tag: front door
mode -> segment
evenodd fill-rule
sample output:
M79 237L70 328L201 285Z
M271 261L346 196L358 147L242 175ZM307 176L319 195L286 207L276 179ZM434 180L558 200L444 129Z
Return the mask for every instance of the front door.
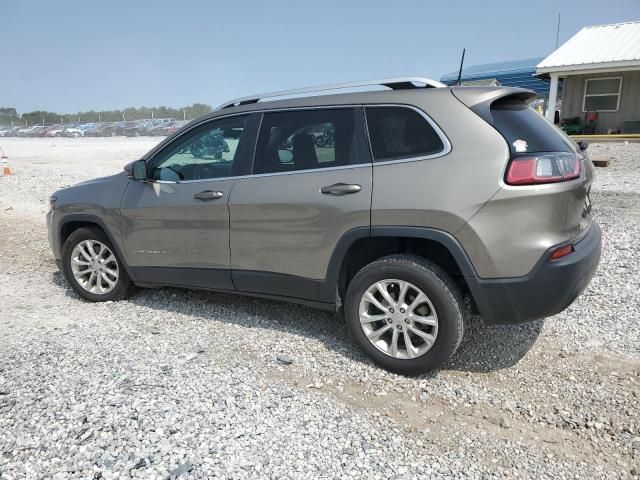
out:
M248 150L247 133L248 115L213 120L184 133L155 154L148 162L149 181L132 181L126 190L121 209L121 227L127 260L139 282L225 289L233 289L230 272L229 223L228 198L241 172Z
M329 261L340 237L348 231L357 228L369 229L372 176L372 169L362 127L362 109L348 107L263 113L251 175L238 181L231 194L229 202L231 223L231 259L233 280L237 290L315 300L319 298L319 289L327 274Z

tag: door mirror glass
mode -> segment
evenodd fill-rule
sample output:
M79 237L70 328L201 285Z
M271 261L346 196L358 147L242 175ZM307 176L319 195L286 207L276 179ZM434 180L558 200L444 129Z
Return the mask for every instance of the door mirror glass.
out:
M293 154L292 150L286 149L279 149L278 152L278 156L281 163L292 163L293 161Z
M144 160L138 160L127 164L124 168L125 172L127 173L128 177L134 180L144 180L147 178L146 165Z

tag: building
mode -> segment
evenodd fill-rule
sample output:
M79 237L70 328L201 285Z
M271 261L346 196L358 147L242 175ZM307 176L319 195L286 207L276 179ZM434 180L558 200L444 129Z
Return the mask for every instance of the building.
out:
M496 86L501 85L506 86L526 88L534 91L540 100L541 107L548 95L549 91L549 81L543 78L535 77L536 67L544 58L541 57L527 59L503 62L463 67L461 79L461 84L467 86L477 86L481 85L490 86ZM458 71L454 71L442 76L440 81L448 85L454 85L457 81L458 75Z
M640 21L615 24L585 27L536 66L536 76L550 80L548 97L551 105L557 105L556 98L560 99L560 114L561 124L572 124L583 133L640 133ZM555 115L555 108L548 108L546 116L552 122ZM558 93L558 84L562 82L562 94Z

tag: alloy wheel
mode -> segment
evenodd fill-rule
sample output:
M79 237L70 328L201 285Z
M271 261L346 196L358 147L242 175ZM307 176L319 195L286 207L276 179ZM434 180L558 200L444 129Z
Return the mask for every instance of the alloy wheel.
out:
M96 240L84 240L76 245L72 251L70 260L71 264L71 269L75 279L83 289L91 293L100 295L109 293L116 287L119 276L119 269L116 257L106 245Z
M375 282L366 290L361 299L359 307L359 315L361 328L368 339L377 349L390 356L399 359L412 359L423 355L431 349L435 342L438 331L438 317L435 309L430 299L424 292L414 285L406 281L395 279L388 279Z

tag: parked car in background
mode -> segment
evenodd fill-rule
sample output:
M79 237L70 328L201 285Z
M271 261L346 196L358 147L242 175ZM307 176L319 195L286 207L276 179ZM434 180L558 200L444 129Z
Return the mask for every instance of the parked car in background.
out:
M8 137L17 136L17 132L22 128L20 127L15 126L13 127L3 127L0 131L0 137Z
M130 121L110 122L95 122L85 123L75 122L63 124L20 126L9 127L9 126L0 127L0 137L20 136L25 137L89 137L126 136L130 137L145 136L170 136L192 120L183 120L177 121L171 118L161 118Z
M169 125L175 121L169 118L167 119L160 119L142 120L137 122L136 124L125 129L125 136L144 136L157 134L157 130Z
M90 137L99 137L116 136L115 130L117 125L114 123L108 122L101 124L97 127L86 132L85 131L85 136Z
M156 135L165 136L170 135L174 133L190 122L190 120L185 120L181 121L175 121L163 126L158 127L156 131L152 134Z
M27 127L23 128L18 131L18 136L23 137L34 137L38 136L40 132L48 128L42 125L34 125L36 126Z
M117 137L125 134L125 130L129 127L135 125L136 122L132 121L123 121L121 122L117 122L114 127L113 131Z
M65 128L62 133L61 136L70 137L79 137L84 135L84 133L80 128L76 127L65 127Z
M94 130L100 126L100 123L89 123L91 124L86 124L81 127L80 127L83 133L83 136L87 134L89 132Z
M65 126L61 124L57 124L59 125L54 125L45 130L44 135L46 137L55 137L59 136L64 132Z
M152 136L157 136L162 135L161 131L167 127L167 125L171 125L171 123L167 123L169 124L156 124L152 126L147 129L147 135Z
M146 135L148 128L153 126L154 124L152 120L144 120L142 121L138 121L124 129L124 135L128 137L137 137L141 136Z

